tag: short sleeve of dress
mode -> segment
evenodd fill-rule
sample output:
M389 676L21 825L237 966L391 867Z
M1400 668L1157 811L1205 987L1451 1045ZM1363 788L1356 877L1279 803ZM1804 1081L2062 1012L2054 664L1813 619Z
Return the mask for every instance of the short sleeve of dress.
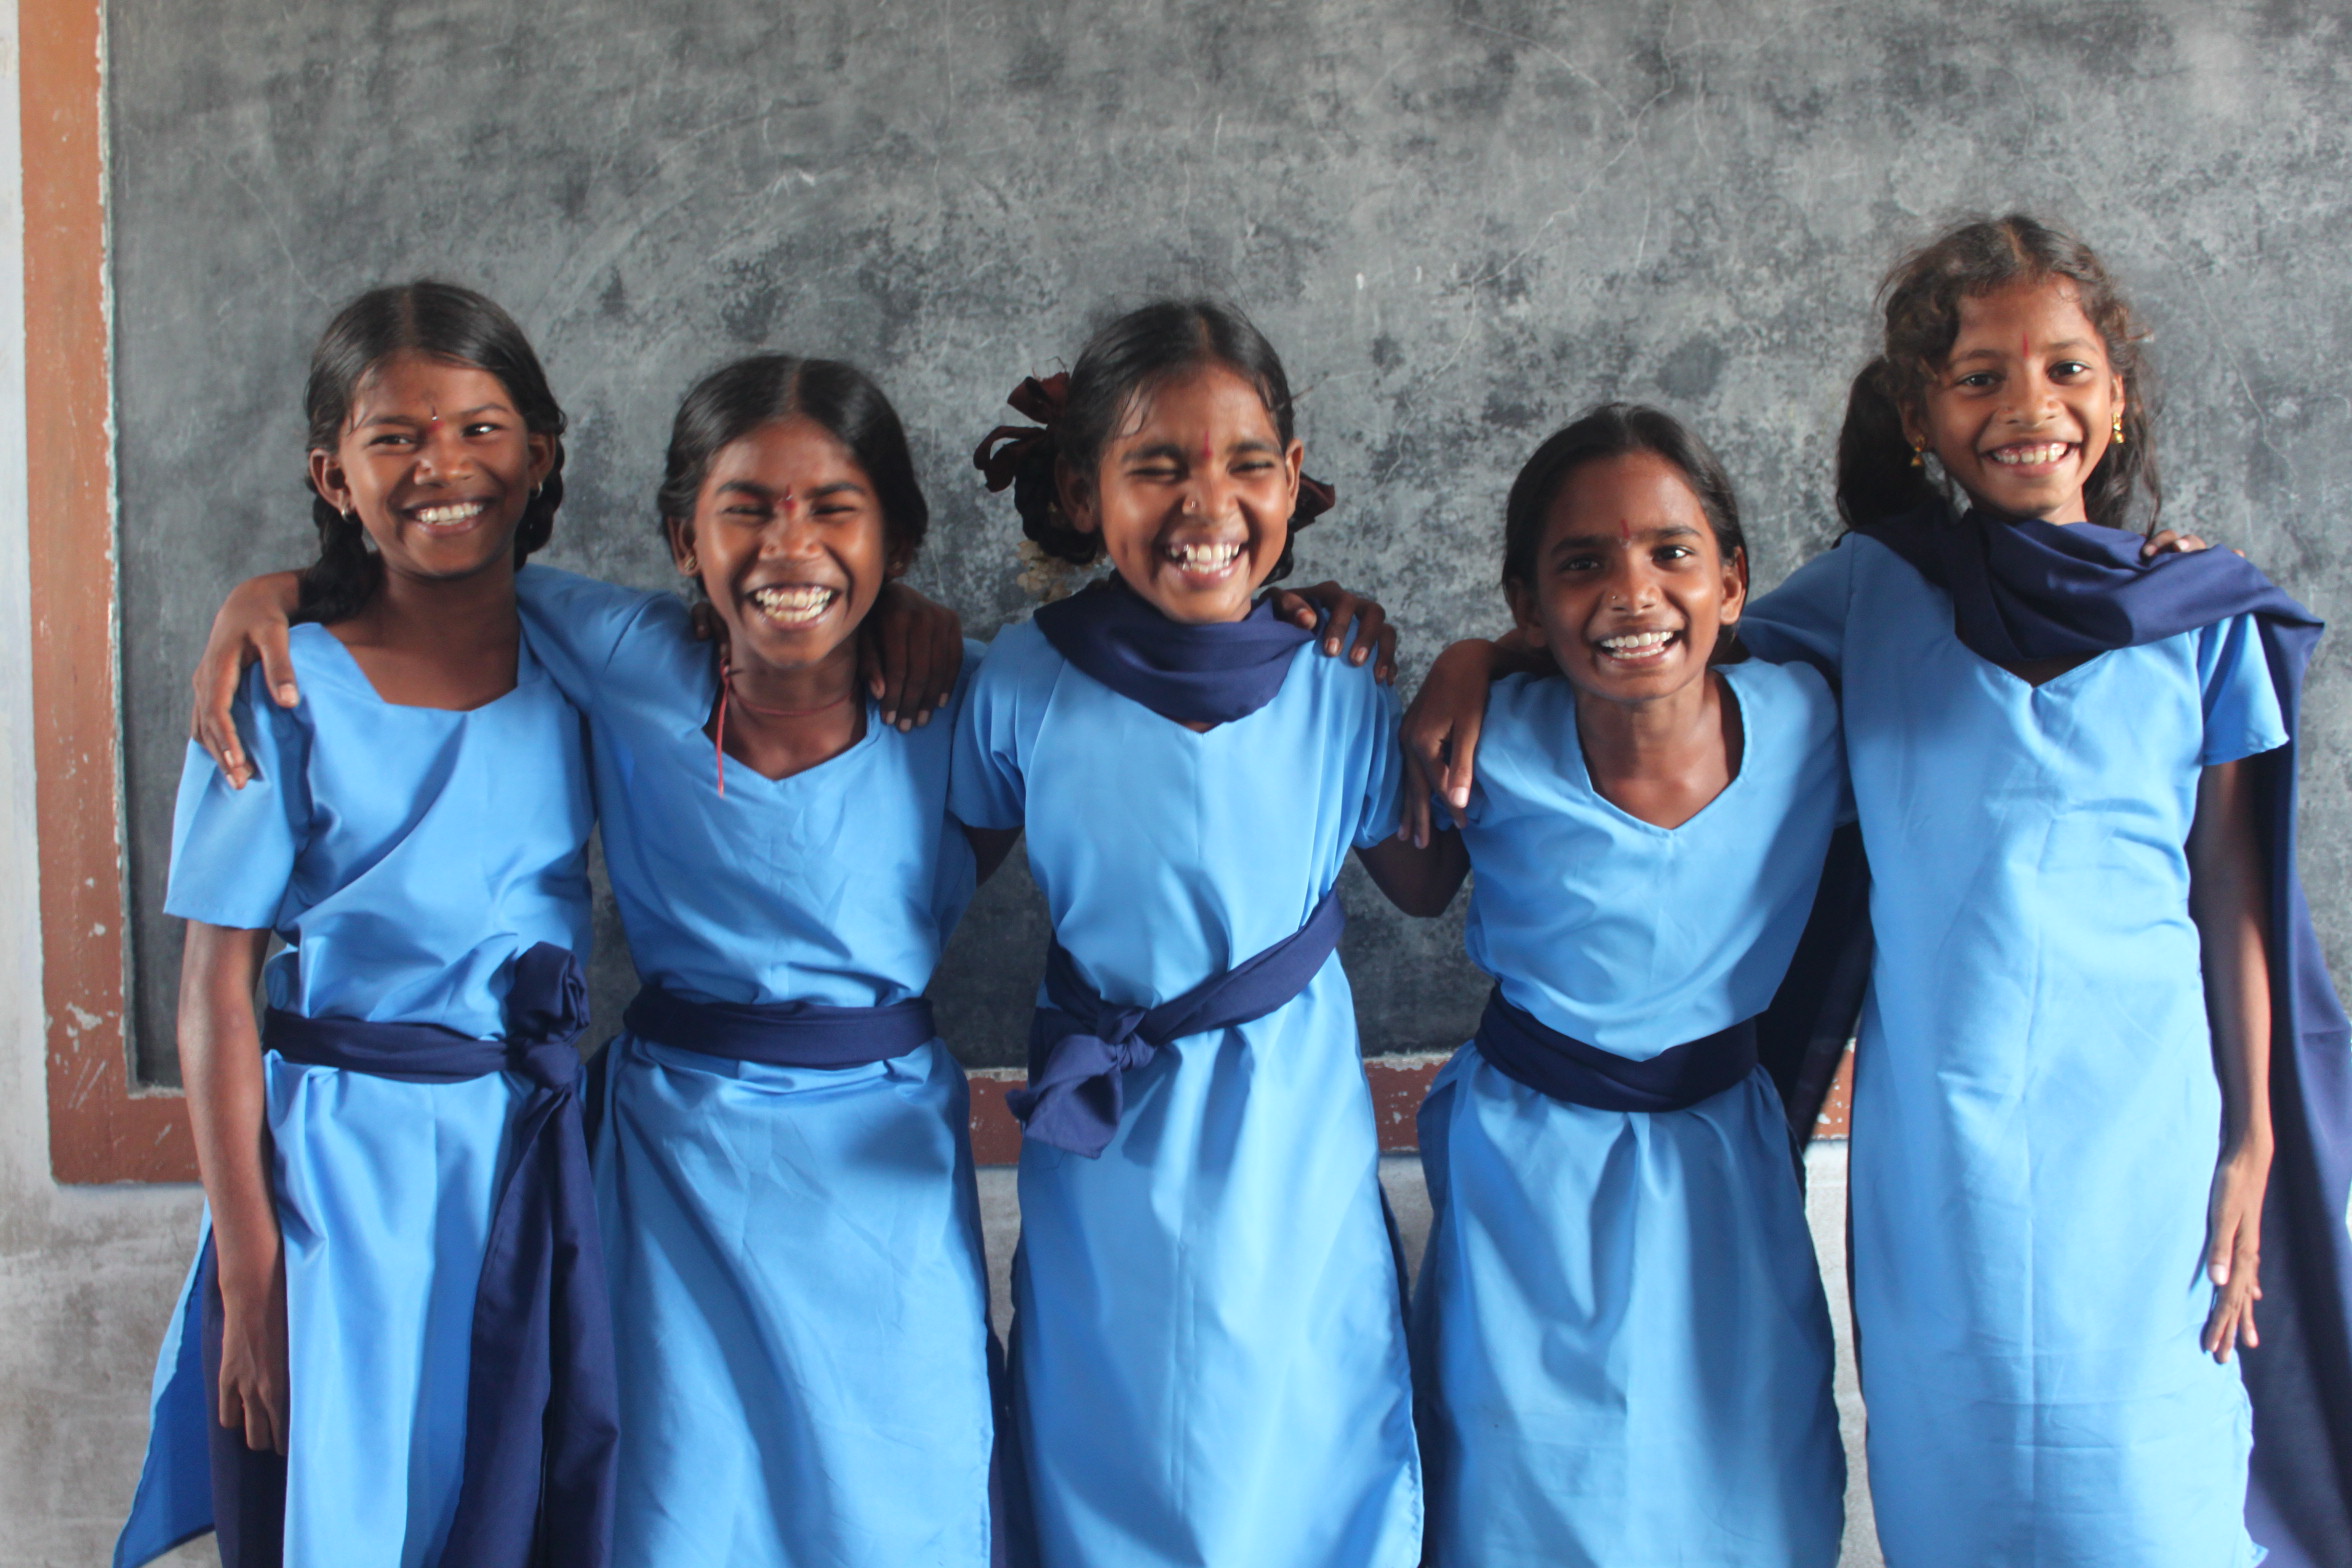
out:
M2260 634L2251 615L2240 614L2197 631L2197 660L2204 716L2204 741L2199 762L2210 767L2284 746L2289 738L2281 705Z
M1740 640L1753 655L1772 663L1807 662L1835 681L1842 672L1843 642L1858 547L1852 541L1808 561L1776 588L1750 602L1738 626Z
M1399 727L1401 709L1393 687L1373 681L1372 720L1368 742L1370 749L1361 812L1354 841L1357 848L1369 848L1396 834L1401 818L1401 790L1404 774Z
M232 929L273 929L307 833L310 811L307 777L308 729L301 712L281 709L263 691L261 668L251 670L232 709L240 738L257 773L241 790L231 788L203 748L190 742L175 809L171 860L165 906L167 914Z
M624 637L650 606L666 596L622 587L544 565L532 564L516 574L517 605L535 656L567 698L584 711L593 706L598 684Z
M966 689L957 716L949 796L950 814L968 826L984 830L1020 828L1025 821L1024 729L1033 730L1036 722L1029 710L1040 711L1052 687L1051 649L1032 626L1020 626L1002 632Z

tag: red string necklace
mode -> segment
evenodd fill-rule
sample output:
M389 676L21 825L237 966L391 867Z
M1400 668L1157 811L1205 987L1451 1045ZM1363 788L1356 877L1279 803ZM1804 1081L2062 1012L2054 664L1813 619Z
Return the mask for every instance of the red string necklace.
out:
M732 666L722 658L721 669L721 692L715 726L714 757L718 795L725 796L724 763L724 735L727 713L732 693ZM839 696L817 706L801 709L782 709L764 708L743 699L746 709L762 718L785 719L809 717L826 712L850 700L855 694L854 686Z

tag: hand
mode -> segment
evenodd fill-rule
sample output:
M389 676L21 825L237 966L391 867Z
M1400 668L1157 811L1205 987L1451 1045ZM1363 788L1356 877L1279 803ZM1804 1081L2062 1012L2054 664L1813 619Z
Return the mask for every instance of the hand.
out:
M2248 1148L2224 1155L2216 1170L2210 1198L2206 1269L2214 1288L2213 1304L2201 1339L2205 1350L2226 1365L2235 1346L2259 1347L2253 1304L2263 1297L2258 1278L2261 1216L2270 1163L2269 1149Z
M1399 836L1425 849L1432 840L1431 793L1442 794L1457 815L1467 808L1474 779L1475 755L1491 684L1496 645L1477 638L1450 644L1432 665L1402 721L1400 734L1406 766Z
M300 700L289 650L289 621L299 602L299 573L280 572L249 579L232 591L217 614L192 679L193 697L189 734L210 754L233 789L241 789L256 772L243 751L231 707L245 670L258 659L262 663L271 693L280 707L293 708Z
M1375 679L1383 684L1394 681L1396 635L1381 606L1374 600L1351 593L1332 580L1297 590L1277 590L1274 596L1275 616L1311 631L1318 624L1318 610L1327 616L1320 650L1327 656L1338 656L1345 647L1350 664L1362 667L1377 649L1378 661L1374 666Z
M224 1264L219 1276L223 1299L223 1321L217 1418L222 1426L242 1430L249 1450L287 1454L289 1369L286 1300L282 1247L272 1246L266 1259L233 1271Z
M963 649L960 619L952 609L936 604L898 580L885 584L868 618L860 644L860 675L880 706L882 719L904 732L924 724L950 700L961 669Z
M2141 558L2144 562L2166 554L2187 554L2198 553L2212 548L2209 542L2194 534L2165 529L2159 531L2146 540L2142 547ZM2246 558L2243 550L2232 550L2242 558Z

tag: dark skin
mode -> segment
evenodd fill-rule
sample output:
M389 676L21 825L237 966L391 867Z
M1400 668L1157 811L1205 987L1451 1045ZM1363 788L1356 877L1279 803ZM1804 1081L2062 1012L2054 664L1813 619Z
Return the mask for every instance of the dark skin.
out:
M1982 507L2001 515L2073 524L2088 516L2081 483L2104 455L2125 392L2068 283L2033 284L1964 303L1955 350L1920 404L1904 411L1906 429ZM2225 1102L2223 1136L2211 1187L2204 1264L2214 1293L2201 1344L2224 1363L2237 1346L2256 1347L2261 1211L2274 1149L2268 1085L2271 1028L2267 873L2256 821L2255 758L2204 768L2187 851L2191 870L2190 915L2198 929L2216 1069ZM1428 841L1427 782L1441 788L1450 802L1467 803L1487 689L1493 679L1536 658L1524 623L1504 644L1458 643L1439 657L1404 723L1408 767L1407 830ZM2001 664L2010 676L2038 686L2086 662L2081 658ZM2147 541L2142 557L2207 548L2203 540L2164 532Z
M904 573L912 551L893 541L872 480L845 445L812 420L797 416L763 425L713 455L692 516L666 524L675 567L702 587L716 627L731 693L723 736L726 754L769 779L787 778L838 756L863 739L867 716L861 696L858 637L888 581ZM1018 833L968 830L983 880L1002 863ZM704 732L719 735L716 702Z
M1744 607L1747 582L1744 554L1723 557L1699 499L1677 467L1651 454L1637 453L1588 463L1567 475L1547 510L1532 581L1514 581L1505 588L1523 643L1573 686L1578 739L1594 790L1630 816L1672 830L1712 803L1737 774L1743 739L1738 709L1707 662ZM1410 915L1435 916L1451 901L1469 867L1458 830L1414 833L1410 825L1363 857L1382 891Z
M404 353L387 360L360 383L338 444L309 455L313 487L340 511L357 515L384 562L379 589L355 616L331 626L384 702L404 706L470 711L514 689L520 630L514 596L514 536L530 497L553 462L554 440L527 430L502 382L478 368ZM191 922L187 926L181 978L178 1040L199 1167L212 1217L223 1317L218 1418L258 1451L286 1452L288 1384L284 1252L272 1190L265 1077L254 995L271 933Z

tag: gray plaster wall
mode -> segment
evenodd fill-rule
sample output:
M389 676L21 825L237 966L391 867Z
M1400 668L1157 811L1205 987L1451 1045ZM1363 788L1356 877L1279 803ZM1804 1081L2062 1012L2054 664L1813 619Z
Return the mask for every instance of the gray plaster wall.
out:
M1306 577L1335 576L1383 598L1404 633L1409 677L1445 639L1495 622L1500 499L1517 464L1546 431L1599 397L1652 398L1697 423L1744 487L1764 585L1830 541L1830 443L1883 266L1954 212L2020 206L2076 226L2099 245L2146 312L2163 381L2168 517L2247 550L2330 619L2352 598L2352 356L2343 298L2352 209L2345 112L2352 43L2340 10L2291 4L1686 0L1682 3L1359 0L1075 4L1017 0L401 0L121 0L109 8L125 641L142 1063L164 1082L175 937L157 910L189 661L223 588L309 551L297 406L306 347L336 303L371 282L433 272L485 287L532 331L577 422L555 561L640 584L664 583L648 500L674 400L697 373L752 348L846 356L875 372L907 416L938 521L916 579L983 635L1019 613L1010 506L982 494L967 456L1019 376L1068 363L1090 321L1159 290L1214 290L1246 305L1289 358L1312 469L1338 484L1343 506L1301 543ZM1351 885L1350 957L1369 1051L1448 1047L1466 1034L1479 994L1452 920L1413 926ZM951 1038L973 1062L1012 1061L1044 930L1019 868L986 893L940 978ZM2352 847L2352 699L2340 637L2321 655L2306 763L2306 868L2338 964L2352 954L2344 875ZM616 939L599 976L608 1019L628 984Z

